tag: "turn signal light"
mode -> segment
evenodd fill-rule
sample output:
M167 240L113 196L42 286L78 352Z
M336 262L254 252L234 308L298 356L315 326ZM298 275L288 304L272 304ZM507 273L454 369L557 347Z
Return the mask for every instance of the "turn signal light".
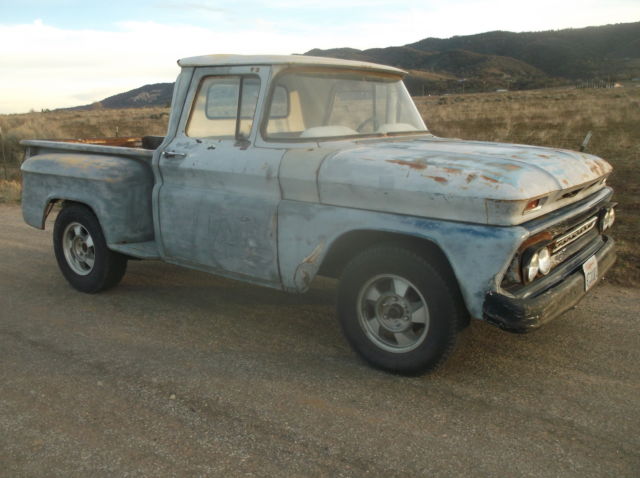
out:
M530 200L525 206L524 211L523 209L523 214L529 213L536 210L540 209L545 202L546 201L546 197L542 197L544 198L538 198Z

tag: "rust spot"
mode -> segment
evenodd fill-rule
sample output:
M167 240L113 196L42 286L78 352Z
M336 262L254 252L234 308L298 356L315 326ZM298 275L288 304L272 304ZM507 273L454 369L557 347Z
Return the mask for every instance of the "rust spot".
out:
M549 159L552 158L548 155L542 154L538 154L537 156L544 159Z
M305 285L308 286L310 285L311 280L309 275L307 271L303 270L302 271L302 279Z
M141 148L142 146L142 137L117 137L113 138L97 138L75 139L69 139L55 140L59 142L77 143L95 145L124 147Z
M427 165L423 163L401 160L387 160L387 162L404 166L407 166L413 169L422 170L427 168Z
M562 179L562 183L567 186L570 184L568 180L566 179Z
M475 174L469 174L466 178L466 182L469 183L475 179L476 179L477 175Z
M462 172L462 170L458 168L454 168L446 167L442 169L445 171L444 172L452 174L458 174Z
M444 184L448 183L448 181L446 178L438 176L432 176L424 175L424 177L432 179L436 181L437 182Z
M322 241L321 243L317 245L314 249L308 256L304 258L303 263L314 264L319 257L324 247L324 243Z
M509 171L514 171L522 169L522 166L519 165L506 163L493 162L488 164L504 170Z
M518 252L521 252L528 248L531 245L539 242L552 240L553 237L551 231L545 231L530 237L523 242L518 249Z
M600 176L604 174L603 168L601 166L598 162L592 161L589 166L589 168L592 172L598 176Z
M494 183L498 183L499 181L494 178L489 177L484 175L479 176L487 181Z

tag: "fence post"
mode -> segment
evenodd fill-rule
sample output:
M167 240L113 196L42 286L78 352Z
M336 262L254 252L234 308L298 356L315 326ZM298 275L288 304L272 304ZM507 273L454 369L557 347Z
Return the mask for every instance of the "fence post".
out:
M7 166L4 142L4 136L2 131L2 127L0 125L0 139L2 154L3 163L4 175L4 179L8 181Z

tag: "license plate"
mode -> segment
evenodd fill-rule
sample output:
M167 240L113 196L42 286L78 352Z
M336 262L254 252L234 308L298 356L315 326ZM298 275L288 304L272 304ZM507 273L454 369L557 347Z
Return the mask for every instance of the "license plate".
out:
M585 277L585 291L590 289L597 282L598 278L598 265L596 256L592 256L582 266Z

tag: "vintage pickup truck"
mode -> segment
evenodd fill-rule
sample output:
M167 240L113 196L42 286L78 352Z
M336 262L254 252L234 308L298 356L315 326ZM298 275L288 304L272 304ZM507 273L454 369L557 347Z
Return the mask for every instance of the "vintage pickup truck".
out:
M155 259L291 292L305 292L317 274L338 278L337 309L341 326L352 347L372 365L392 372L414 374L434 368L451 352L457 334L473 316L510 331L526 333L574 306L614 262L613 240L605 234L615 220L611 189L605 184L612 167L604 160L584 153L530 146L438 138L430 134L403 84L403 70L369 63L300 56L253 56L213 55L181 59L166 136L92 141L24 141L27 151L23 167L23 213L26 223L42 230L55 202L62 205L53 230L54 252L63 275L74 288L91 294L116 285L124 275L128 259Z

